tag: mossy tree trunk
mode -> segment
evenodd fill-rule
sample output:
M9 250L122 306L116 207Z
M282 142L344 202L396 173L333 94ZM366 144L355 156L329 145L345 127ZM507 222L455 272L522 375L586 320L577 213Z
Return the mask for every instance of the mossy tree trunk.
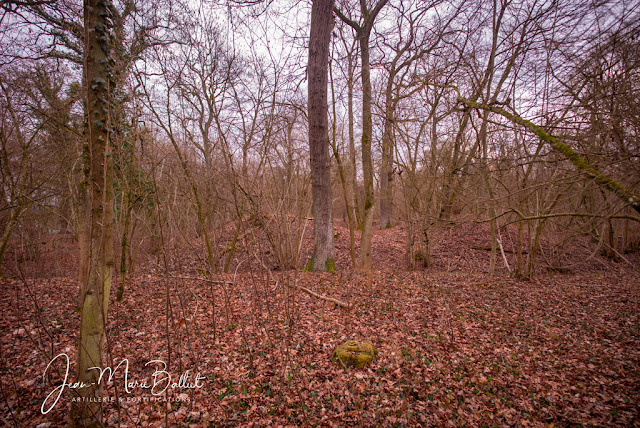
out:
M385 110L382 141L382 160L380 168L380 229L389 228L392 226L393 206L393 193L392 188L393 166L393 134L395 107L395 101L393 98L393 85L394 81L395 61L392 66L385 93Z
M636 212L640 213L640 196L639 196L616 181L602 173L590 164L567 144L561 141L556 137L548 133L541 127L536 125L530 121L522 118L516 114L509 112L498 106L484 104L469 100L459 96L458 101L467 107L490 111L501 115L513 123L523 126L538 136L540 140L549 145L552 149L561 154L582 172L591 178L599 185L607 189L612 192L627 205L634 209Z
M78 309L82 309L89 273L91 238L90 234L91 224L91 204L90 181L90 158L89 143L86 139L82 144L81 163L77 186L77 230L78 252L79 256L78 261L78 282L79 286L78 303ZM86 116L84 120L88 123Z
M126 197L123 198L124 204L122 211L124 216L124 222L121 240L120 269L119 284L116 297L118 301L121 301L123 297L127 271L127 253L129 246L129 231L130 229L133 201L130 200L129 192Z
M349 198L353 216L355 220L357 230L361 229L362 223L362 216L360 210L358 191L357 169L354 124L355 126L354 113L354 89L357 78L355 72L357 64L357 57L358 43L357 39L347 41L344 31L347 27L337 26L337 33L344 49L344 56L342 60L337 63L342 71L346 81L347 99L348 137L348 159L343 163L349 186L350 193ZM346 70L342 69L343 65L346 65Z
M370 26L368 31L361 29L358 33L361 51L362 65L363 109L362 113L363 119L361 144L362 150L362 158L364 185L364 207L361 238L360 253L360 263L362 268L367 269L371 269L371 248L374 207L373 169L371 148L372 128L372 119L371 106L372 102L370 72L369 47L369 38L371 27Z
M354 128L353 90L355 85L354 78L354 73L356 58L352 54L355 48L348 50L347 90L348 110L349 149L349 175L352 189L351 200L351 204L355 218L357 230L362 228L362 217L359 206L359 202L357 180L356 153L355 145Z

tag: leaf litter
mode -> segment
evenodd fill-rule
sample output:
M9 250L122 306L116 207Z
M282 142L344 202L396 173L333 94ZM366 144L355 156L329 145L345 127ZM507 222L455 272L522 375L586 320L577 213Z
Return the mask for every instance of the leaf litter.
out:
M105 419L109 425L136 426L278 426L632 426L640 424L640 274L619 264L561 274L547 272L530 281L516 280L503 271L491 277L481 269L485 252L456 251L451 234L434 238L435 245L447 245L449 250L434 254L434 268L412 272L401 268L402 238L393 230L376 232L373 252L384 269L367 272L348 269L348 245L338 245L338 265L345 267L337 273L266 272L248 269L236 275L217 275L213 279L227 284L169 277L146 270L129 277L123 302L111 301L106 361L113 367L123 358L129 358L130 378L148 379L152 369L144 364L159 359L168 363L170 373L198 372L205 378L202 389L168 389L172 401L130 401L105 403ZM28 278L28 298L23 298L25 283L17 280L2 280L0 331L0 417L8 426L61 426L66 422L71 393L66 391L57 407L44 416L39 410L45 396L62 381L61 373L51 373L45 380L42 373L53 356L65 351L70 357L73 377L79 314L76 310L76 281L70 277ZM370 341L379 352L373 362L363 369L347 368L330 361L334 347L349 338ZM292 285L298 285L351 304L349 310L304 293ZM127 397L119 375L105 388L105 396ZM148 392L133 391L131 397L149 396ZM170 313L166 311L167 288L170 296Z

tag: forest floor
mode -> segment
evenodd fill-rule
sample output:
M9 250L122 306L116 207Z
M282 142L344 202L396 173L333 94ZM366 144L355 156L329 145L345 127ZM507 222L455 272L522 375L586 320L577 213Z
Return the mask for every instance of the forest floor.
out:
M225 284L192 279L198 272L164 274L141 268L127 280L123 302L111 301L107 360L113 369L123 357L129 360L129 380L152 381L151 360L164 360L174 383L189 369L191 383L197 373L204 377L199 388L170 388L155 401L148 389L135 387L125 392L121 369L106 389L105 419L109 426L205 426L506 426L640 426L640 274L624 262L613 263L597 255L589 259L576 248L573 255L584 263L566 273L541 270L532 281L512 279L503 265L493 277L486 273L489 252L468 247L488 245L487 234L464 230L447 231L433 241L433 267L409 272L404 265L404 230L398 227L375 233L373 250L374 270L366 272L348 269L348 232L342 227L336 241L338 269L336 274L271 271L249 263L241 273L214 276ZM59 358L43 380L43 373L53 357L63 352L70 356L70 377L74 379L78 325L76 273L70 270L66 275L0 280L0 426L64 427L73 393L68 388L49 414L40 412L44 399L62 380L66 367ZM350 338L370 341L379 352L368 368L346 368L330 360L335 346ZM351 304L350 310L304 293L296 285ZM637 265L637 252L628 259Z

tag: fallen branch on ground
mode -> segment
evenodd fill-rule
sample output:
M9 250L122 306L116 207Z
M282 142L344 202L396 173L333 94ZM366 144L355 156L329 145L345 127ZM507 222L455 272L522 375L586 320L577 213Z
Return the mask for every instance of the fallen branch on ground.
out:
M470 249L487 251L491 251L492 250L491 246L475 246L471 245L473 246L469 246ZM504 249L502 251L505 253L514 253L514 251L502 248ZM523 249L522 254L527 254L527 251Z
M317 293L311 290L301 286L296 285L293 287L295 287L305 292L314 297L333 303L341 307L348 309L352 308L351 307L350 305L334 298L324 296Z
M352 307L346 303L336 299L318 294L311 290L301 286L294 284L289 287L297 288L306 293L314 297L336 304L336 305L347 309L349 309ZM277 285L278 281L274 277L271 271L267 267L264 263L261 258L259 258L254 252L254 256L258 262L262 264L266 271L269 275L272 281L274 281Z
M230 281L217 280L213 280L206 278L199 277L177 276L169 276L169 278L173 279L194 280L202 281L215 284L224 284L233 285L234 283Z

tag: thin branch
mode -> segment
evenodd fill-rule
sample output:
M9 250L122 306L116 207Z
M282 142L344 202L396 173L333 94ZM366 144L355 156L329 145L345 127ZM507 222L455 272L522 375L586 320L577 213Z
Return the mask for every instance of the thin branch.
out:
M236 284L234 282L221 280L213 280L206 278L199 277L179 276L168 276L168 278L175 279L192 280L201 281L214 284L232 285Z
M351 27L357 32L358 32L363 28L359 26L359 24L349 18L344 14L336 7L334 7L334 11L339 18L345 23Z
M293 286L289 285L292 287L295 287L305 292L314 297L333 303L339 306L348 309L352 308L351 307L351 305L341 301L334 298L324 296L314 292L314 291L298 285Z
M640 213L640 196L639 196L621 184L607 176L591 165L581 156L568 145L556 137L547 133L540 126L536 125L530 121L522 118L515 113L511 113L495 105L489 105L468 100L458 95L457 101L469 108L479 109L496 113L501 115L512 122L523 126L537 135L544 142L548 144L556 151L560 153L564 156L580 170L593 179L601 186L608 189L621 199L626 204L632 207L636 212ZM458 89L454 89L459 93Z

